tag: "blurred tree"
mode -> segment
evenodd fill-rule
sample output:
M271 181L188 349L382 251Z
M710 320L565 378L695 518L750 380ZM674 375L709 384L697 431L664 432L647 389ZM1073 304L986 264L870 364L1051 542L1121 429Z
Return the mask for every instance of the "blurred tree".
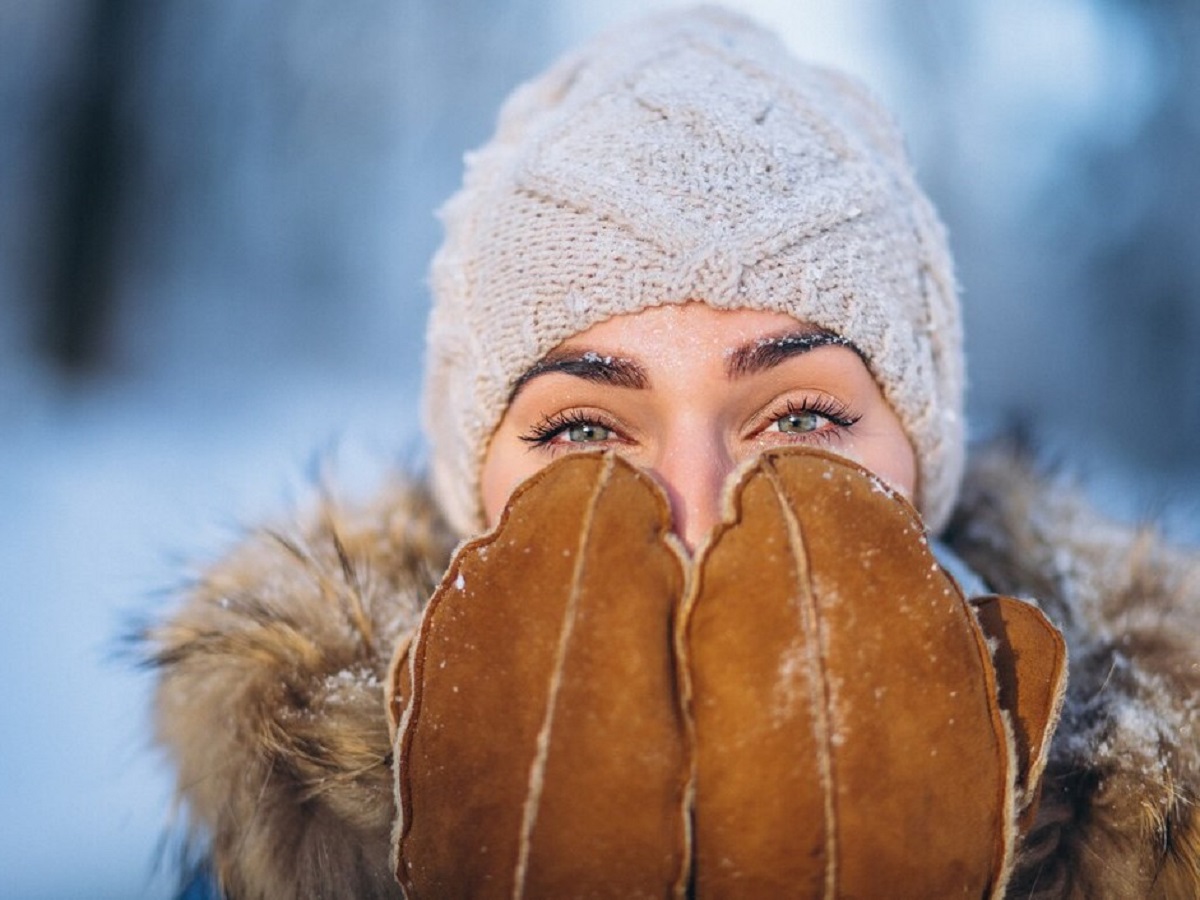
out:
M114 302L113 251L118 230L117 219L123 173L119 99L130 73L129 35L138 0L92 0L82 11L86 24L75 71L74 89L66 105L57 157L56 193L49 198L53 206L51 244L56 248L44 299L43 341L51 357L67 371L87 371L100 361Z
M29 314L4 312L0 338L36 351L62 370L86 377L109 368L145 378L183 370L235 373L325 362L415 374L423 343L423 271L439 236L433 212L460 178L462 152L485 139L503 94L545 62L554 41L549 8L537 0L347 0L338 4L268 0L224 4L171 0L45 0L45 4L0 6L0 61L0 86L0 115L18 127L18 137L0 135L0 186L12 205L0 212L0 291Z
M1200 464L1200 228L1196 227L1200 198L1200 6L1191 0L1096 0L1126 15L1137 14L1156 65L1154 99L1139 128L1115 140L1103 132L1080 135L1075 195L1090 202L1071 206L1060 224L1068 246L1079 259L1081 289L1094 307L1089 338L1098 342L1104 388L1087 404L1099 427L1111 431L1125 449L1143 457L1151 465L1179 467Z
M122 99L134 74L135 57L131 54L140 0L48 0L39 4L10 4L0 8L0 112L5 118L4 140L0 141L0 190L6 200L0 217L0 282L7 308L0 327L9 357L21 339L66 372L85 376L104 359L117 300L115 249L120 243L128 144Z
M972 365L971 408L976 420L1018 419L1042 435L1083 441L1103 455L1121 454L1135 467L1200 470L1200 230L1193 225L1200 194L1200 6L1189 0L1053 0L1001 3L997 0L882 0L890 45L896 50L905 101L899 104L925 181L948 222L963 281L968 346Z

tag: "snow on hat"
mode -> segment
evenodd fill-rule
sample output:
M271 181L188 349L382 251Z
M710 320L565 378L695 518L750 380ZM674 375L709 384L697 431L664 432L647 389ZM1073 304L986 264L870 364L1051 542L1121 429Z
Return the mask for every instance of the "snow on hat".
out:
M446 236L430 267L434 305L428 326L424 411L435 492L455 529L466 535L484 527L479 488L483 459L517 378L560 342L606 319L656 306L700 300L715 308L779 311L842 335L858 347L915 449L918 467L916 503L933 531L944 525L955 499L964 459L962 339L956 288L944 229L915 179L893 120L858 85L840 74L796 61L777 38L739 15L704 7L659 15L600 37L517 89L503 106L492 142L468 156L463 187L441 210Z

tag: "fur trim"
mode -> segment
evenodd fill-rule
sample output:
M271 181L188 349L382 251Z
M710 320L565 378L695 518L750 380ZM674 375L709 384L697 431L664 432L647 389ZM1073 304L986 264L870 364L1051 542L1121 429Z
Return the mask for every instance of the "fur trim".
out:
M158 669L156 739L168 749L178 769L179 792L193 831L205 839L222 892L239 900L400 897L391 869L390 836L394 814L390 740L384 711L383 684L393 646L415 623L449 556L452 542L423 490L400 485L377 507L353 515L325 501L313 523L294 536L275 531L259 531L203 578L174 617L140 636L151 664Z
M1074 487L1046 482L1020 454L997 448L981 455L970 470L960 508L946 536L953 547L995 590L1034 598L1065 634L1070 656L1068 692L1045 775L1038 817L1020 852L1009 894L1019 898L1200 897L1200 612L1200 555L1168 546L1148 528L1137 529L1110 522L1091 509Z
M294 532L257 532L196 585L177 612L139 638L157 672L157 735L178 768L180 795L195 833L205 836L224 891L237 899L399 896L389 859L394 803L383 684L394 646L415 624L444 569L455 540L420 486L398 485L371 509L353 514L325 500L308 525ZM1034 598L1064 633L1070 649L1070 680L1061 723L1052 744L1036 824L1024 841L1008 891L1009 897L1200 897L1200 745L1200 555L1168 547L1150 531L1127 528L1101 519L1071 488L1047 483L1021 456L1001 448L977 457L946 539L999 592Z

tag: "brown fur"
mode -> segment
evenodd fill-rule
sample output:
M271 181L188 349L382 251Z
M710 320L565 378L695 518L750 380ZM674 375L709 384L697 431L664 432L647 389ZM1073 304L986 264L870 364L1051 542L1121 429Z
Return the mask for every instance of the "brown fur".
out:
M422 488L400 485L366 511L353 514L325 501L308 525L286 534L262 531L211 570L170 617L141 636L158 674L157 735L177 767L180 799L196 832L206 837L225 892L235 899L399 896L388 865L394 814L389 737L382 687L394 645L416 622L448 559L453 540ZM1066 634L1071 656L1068 698L1051 749L1037 822L1025 841L1008 891L1011 898L1200 898L1200 714L1200 556L1169 548L1153 534L1105 522L1070 489L1050 484L1012 452L994 450L977 458L948 536L955 548L997 591L1033 597Z
M156 738L169 750L178 769L179 792L193 825L209 840L214 870L227 896L240 900L400 897L390 863L390 833L394 817L391 761L382 686L396 638L412 628L448 557L452 543L427 497L416 488L400 486L378 505L353 515L326 502L312 524L294 537L271 531L258 532L198 583L175 616L143 635L159 673Z
M1200 555L1167 546L1150 530L1129 528L1103 519L1069 486L1050 484L1010 451L993 450L976 460L949 536L956 550L998 591L1033 597L1065 633L1070 655L1068 691L1060 725L1052 743L1037 822L1024 843L1009 891L1013 898L1200 898L1200 633Z

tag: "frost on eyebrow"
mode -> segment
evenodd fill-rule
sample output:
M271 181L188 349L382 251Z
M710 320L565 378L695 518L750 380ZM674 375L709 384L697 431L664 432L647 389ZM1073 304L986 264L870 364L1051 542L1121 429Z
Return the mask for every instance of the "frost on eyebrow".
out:
M509 404L533 378L550 373L562 373L593 382L619 387L639 389L645 387L649 381L645 369L633 360L599 353L593 350L580 352L551 353L534 364L521 375L514 384L508 399Z
M830 331L821 329L790 332L762 337L743 345L726 351L726 368L728 376L732 378L753 374L772 368L792 357L826 346L843 346L853 351L866 363L866 357L860 348L847 338Z

